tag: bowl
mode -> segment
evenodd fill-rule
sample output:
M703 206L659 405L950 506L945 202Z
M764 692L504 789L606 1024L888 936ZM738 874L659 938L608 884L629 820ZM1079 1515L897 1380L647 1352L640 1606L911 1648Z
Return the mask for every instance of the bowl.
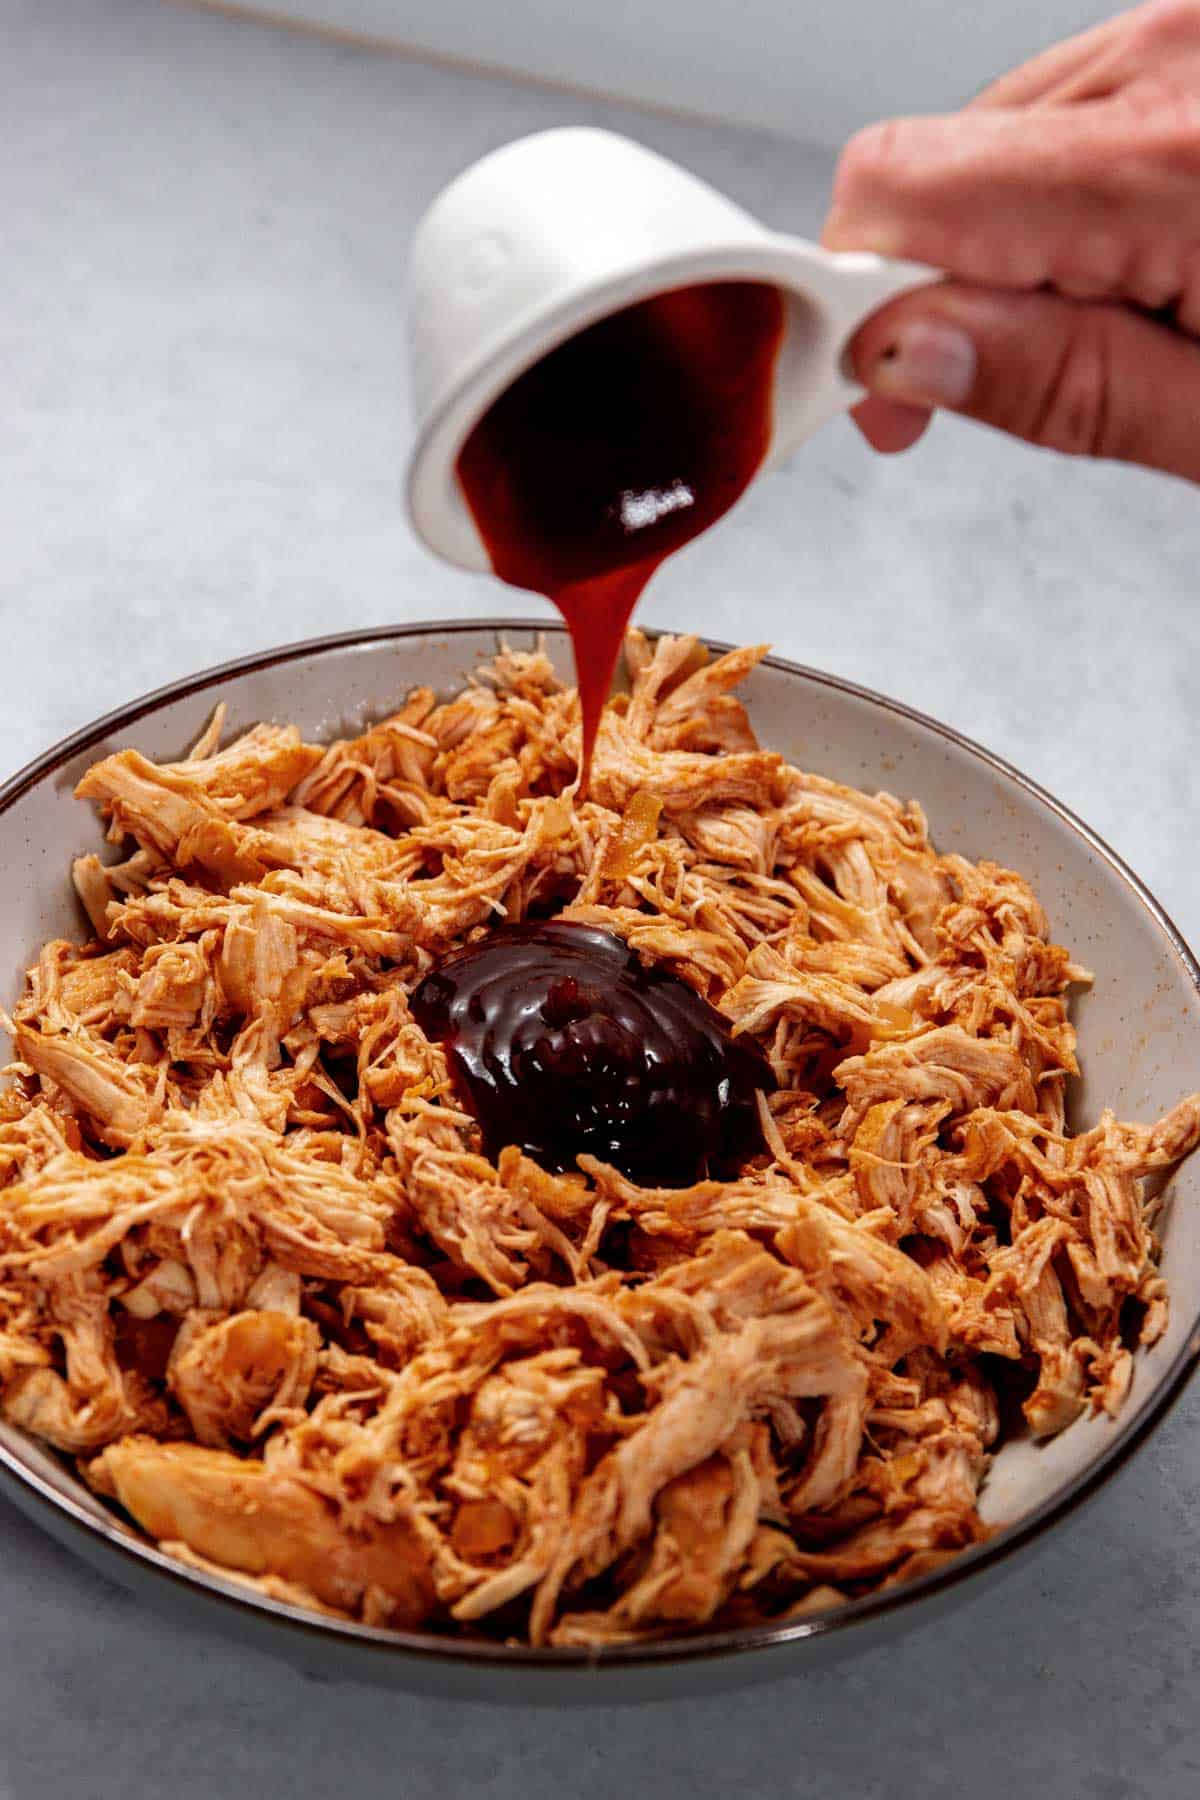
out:
M1118 1420L1083 1419L1046 1444L1012 1441L996 1457L980 1506L995 1535L932 1574L797 1621L598 1650L537 1649L344 1623L257 1595L233 1580L178 1565L90 1494L59 1458L10 1425L0 1423L0 1490L59 1539L151 1602L214 1619L323 1674L352 1675L471 1698L604 1702L721 1687L798 1671L935 1616L940 1606L978 1589L1053 1528L1062 1526L1149 1436L1200 1361L1200 1162L1181 1168L1165 1216L1163 1266L1171 1287L1171 1321L1163 1339L1137 1359L1132 1391ZM1098 977L1074 1007L1085 1077L1074 1086L1072 1122L1078 1129L1109 1104L1126 1119L1154 1118L1200 1084L1200 968L1169 919L1140 882L1094 833L1025 776L954 732L893 701L822 673L769 657L742 689L760 738L790 759L846 783L920 799L939 847L1012 865L1031 879L1057 934ZM0 789L0 864L6 871L6 903L0 922L0 997L15 998L24 969L46 937L86 932L68 877L71 856L100 842L99 822L71 791L92 761L128 744L157 759L177 757L198 734L218 697L228 704L230 731L264 719L297 722L310 739L358 732L419 682L447 692L504 640L520 644L541 631L560 671L571 670L563 629L534 623L474 621L335 636L242 659L171 685L102 719L43 755Z

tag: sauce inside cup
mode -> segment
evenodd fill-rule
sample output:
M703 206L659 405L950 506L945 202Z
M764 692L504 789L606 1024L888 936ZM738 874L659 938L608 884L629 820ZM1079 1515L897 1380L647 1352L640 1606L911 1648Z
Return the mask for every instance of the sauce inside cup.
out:
M652 297L601 320L560 345L517 379L490 408L463 446L458 463L459 480L497 574L512 585L543 593L559 608L572 632L583 724L582 785L586 786L597 729L627 623L644 586L662 561L721 517L741 495L765 457L771 435L774 368L784 329L784 307L778 289L761 282L729 281L689 286Z

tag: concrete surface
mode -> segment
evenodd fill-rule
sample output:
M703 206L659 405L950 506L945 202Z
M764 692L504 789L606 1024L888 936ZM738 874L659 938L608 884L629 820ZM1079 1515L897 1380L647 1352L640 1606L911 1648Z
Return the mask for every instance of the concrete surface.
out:
M640 116L142 1L0 0L0 244L0 615L9 700L0 712L0 774L110 706L207 662L333 628L530 607L531 603L432 563L411 538L398 503L406 424L398 302L406 240L419 209L449 174L487 147L530 128L580 117L619 124L690 163L780 225L816 226L830 159L775 140ZM1200 1393L1193 1392L1126 1475L1039 1556L938 1626L829 1672L716 1701L561 1715L454 1705L313 1683L223 1638L179 1633L78 1565L15 1515L0 1511L0 1797L392 1795L510 1800L652 1794L999 1800L1034 1783L1053 1800L1181 1799L1199 1788ZM1199 647L1196 491L1161 477L1067 464L942 421L922 448L892 463L873 459L846 425L833 426L659 581L644 616L736 638L769 637L787 654L845 673L941 715L1025 767L1097 826L1140 870L1193 940L1200 939L1193 683Z

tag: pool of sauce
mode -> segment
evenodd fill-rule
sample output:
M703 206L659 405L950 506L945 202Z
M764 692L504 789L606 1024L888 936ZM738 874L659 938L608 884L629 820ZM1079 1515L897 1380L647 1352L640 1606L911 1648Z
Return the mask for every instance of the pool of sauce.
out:
M582 781L585 790L595 738L629 617L646 583L663 560L722 516L741 495L763 460L771 435L773 374L785 324L779 291L762 283L729 281L690 286L653 297L603 319L559 346L514 382L476 425L459 456L458 477L496 573L509 584L546 594L566 618L574 649L583 725Z
M485 1151L493 1160L506 1145L516 1144L548 1171L572 1169L579 1154L593 1154L644 1185L682 1186L706 1174L729 1174L763 1147L755 1093L775 1087L770 1065L754 1042L733 1036L729 1022L688 985L661 965L645 966L621 939L603 930L562 921L506 925L447 957L417 986L410 1005L425 1035L445 1046L455 1088L481 1127Z

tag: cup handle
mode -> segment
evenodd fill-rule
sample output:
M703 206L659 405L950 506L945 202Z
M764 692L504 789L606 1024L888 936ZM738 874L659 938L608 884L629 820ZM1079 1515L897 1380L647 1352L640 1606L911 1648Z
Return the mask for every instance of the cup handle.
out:
M838 381L845 390L845 405L854 404L865 391L854 377L848 363L849 345L862 324L887 302L903 293L947 279L944 272L928 265L884 257L868 252L826 253L835 278L826 290L826 303L836 342L835 355Z

